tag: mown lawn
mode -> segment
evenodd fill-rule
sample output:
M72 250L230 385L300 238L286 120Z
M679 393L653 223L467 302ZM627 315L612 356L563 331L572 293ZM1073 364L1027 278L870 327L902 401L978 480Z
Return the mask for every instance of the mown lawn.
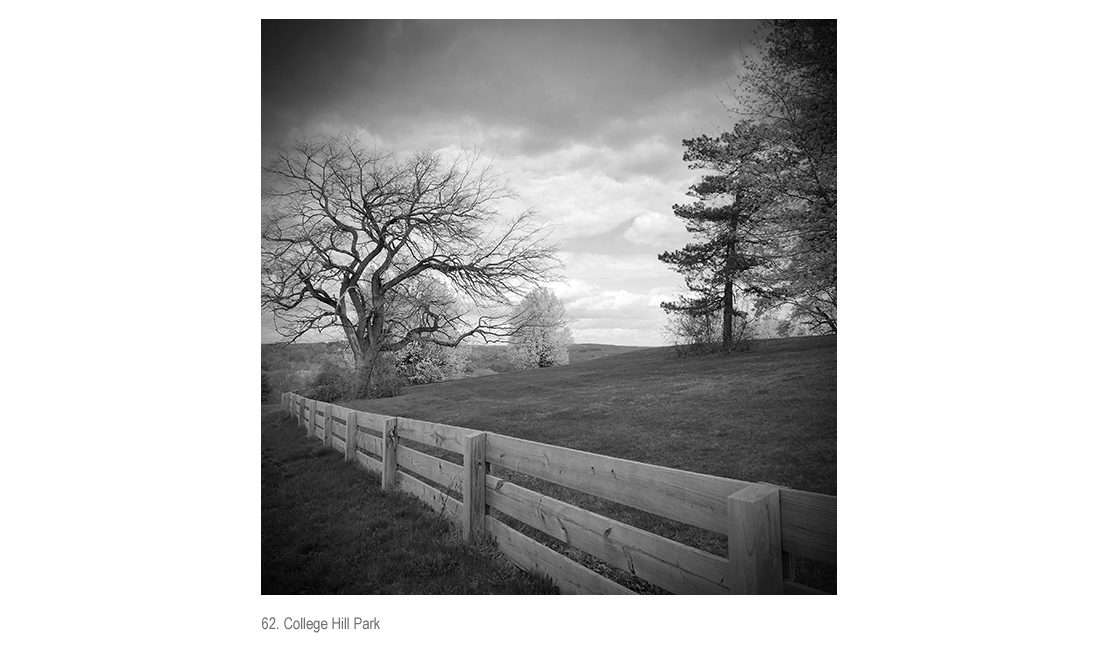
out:
M654 348L609 356L570 366L522 371L409 388L400 397L340 403L359 410L463 426L601 454L743 480L768 483L826 494L836 495L836 340L835 336L757 341L753 352L678 359L670 348Z
M575 365L453 381L410 388L400 397L340 403L358 410L462 426L632 460L754 482L762 482L827 494L836 495L836 337L756 341L751 352L679 359L669 348L652 348L591 360ZM496 471L497 476L627 523L722 556L727 555L726 537L509 471ZM655 592L660 590L514 521L518 530L638 591ZM836 592L836 567L802 559L797 564L799 581L825 591Z
M490 543L464 544L457 528L410 495L382 492L378 477L357 469L314 438L308 439L289 415L265 406L262 421L262 549L262 594L527 594L558 593L548 580L523 573L504 559Z

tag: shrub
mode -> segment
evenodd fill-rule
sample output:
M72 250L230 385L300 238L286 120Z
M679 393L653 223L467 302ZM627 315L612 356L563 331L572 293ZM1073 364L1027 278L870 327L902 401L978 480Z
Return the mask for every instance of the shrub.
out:
M415 385L432 383L464 377L470 372L469 353L467 347L446 347L428 342L415 341L409 344L396 354L395 363L408 384Z
M327 358L324 362L320 370L311 383L306 393L307 397L326 402L397 396L406 383L391 353L383 353L375 360L370 379L366 381L364 376L350 364L340 359Z

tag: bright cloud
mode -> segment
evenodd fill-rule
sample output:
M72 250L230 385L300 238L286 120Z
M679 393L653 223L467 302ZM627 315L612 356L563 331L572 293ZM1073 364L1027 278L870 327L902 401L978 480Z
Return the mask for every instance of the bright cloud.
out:
M632 224L623 234L624 238L636 244L657 245L664 247L672 247L676 241L687 240L690 236L680 219L657 212L648 212L635 218ZM664 246L665 242L670 242L670 246Z

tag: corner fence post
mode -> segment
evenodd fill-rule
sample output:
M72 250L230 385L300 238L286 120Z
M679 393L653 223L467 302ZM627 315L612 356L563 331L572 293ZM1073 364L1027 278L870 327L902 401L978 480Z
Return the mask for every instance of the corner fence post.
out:
M357 411L351 410L346 412L346 430L345 461L356 462L357 432Z
M464 539L470 541L485 532L485 480L487 435L484 431L464 436L463 512Z
M731 564L729 588L733 594L782 594L782 557L779 488L768 484L753 484L727 497L728 513L728 556Z
M397 463L396 459L397 445L397 418L389 418L383 423L382 450L382 490L389 491L395 491Z
M324 403L324 416L323 439L324 446L328 448L332 446L333 432L333 403Z

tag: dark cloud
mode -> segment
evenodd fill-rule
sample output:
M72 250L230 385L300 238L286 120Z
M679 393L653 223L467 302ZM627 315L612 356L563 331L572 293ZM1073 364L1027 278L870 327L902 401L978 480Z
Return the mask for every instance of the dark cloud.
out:
M601 140L613 146L650 136L650 129L665 125L653 113L668 116L695 113L694 92L699 88L711 115L722 113L710 91L734 74L734 61L749 38L750 22L728 21L263 21L263 134L266 142L282 138L292 127L303 127L320 116L394 140L420 127L424 121L468 117L483 125L508 127L520 133L513 152L531 155L560 148L575 140Z

